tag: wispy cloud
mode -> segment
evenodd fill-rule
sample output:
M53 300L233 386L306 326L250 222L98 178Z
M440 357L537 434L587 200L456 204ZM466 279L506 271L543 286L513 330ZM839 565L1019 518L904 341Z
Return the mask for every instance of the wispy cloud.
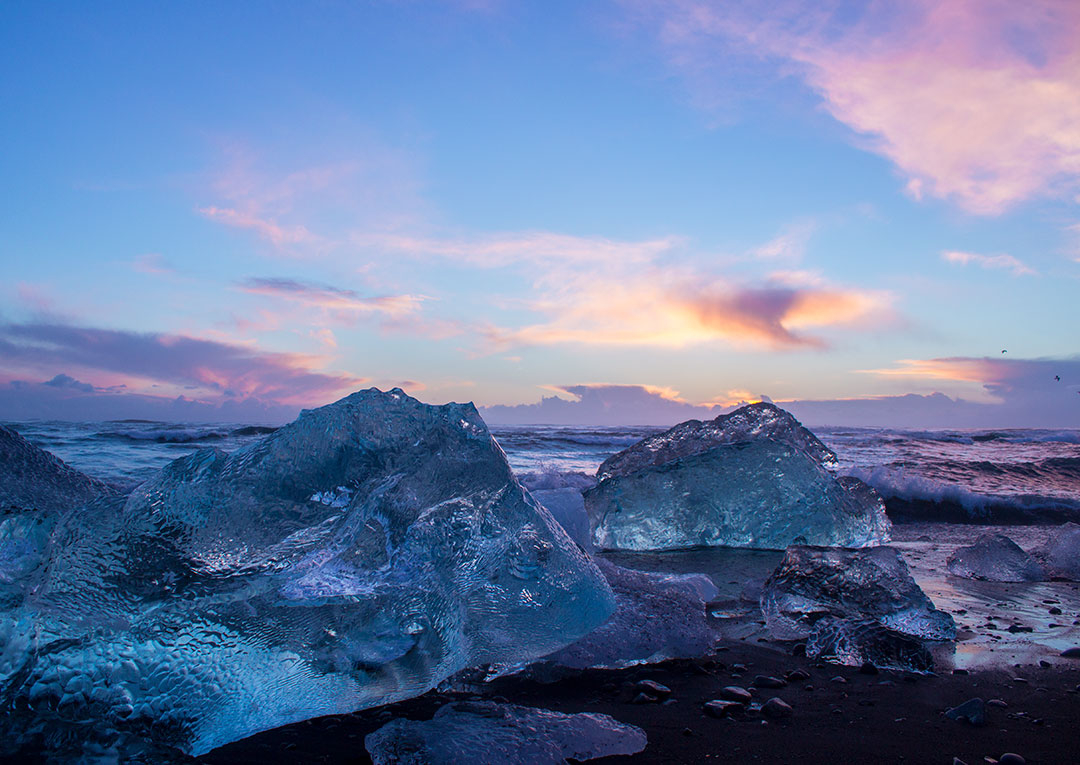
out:
M799 260L804 256L809 239L817 227L813 222L803 222L789 226L780 234L759 247L753 249L751 254L755 257L761 259L780 259Z
M435 256L478 267L501 267L525 262L538 263L553 263L596 264L610 262L625 265L650 262L659 255L670 251L684 240L675 236L641 241L614 240L602 237L585 237L541 231L510 233L470 237L428 237L397 234L356 234L351 241L357 246L417 256Z
M242 210L226 207L209 206L198 208L198 212L209 219L229 226L250 229L276 246L319 243L321 239L302 225L285 225L270 217L264 217L255 209Z
M148 253L137 256L132 262L131 267L137 272L149 275L164 276L173 276L177 274L176 268L160 253Z
M963 265L975 264L985 269L999 269L1010 270L1014 276L1036 275L1037 272L1018 259L1008 254L985 255L961 251L948 250L941 253L942 259L948 262Z
M300 280L281 278L251 278L237 284L237 288L245 292L299 302L333 312L354 315L384 314L393 318L400 318L418 311L426 296L404 294L365 297L352 290Z
M325 255L338 251L355 231L385 231L415 220L415 211L423 206L418 200L412 162L406 153L359 134L352 135L348 149L337 151L327 149L320 162L297 156L295 151L256 150L249 146L235 143L228 145L200 196L203 201L195 207L202 216L217 223L250 231L269 245L274 253L295 256ZM282 158L276 164L270 157Z
M142 333L58 324L27 323L0 325L0 360L7 369L35 370L47 374L56 374L63 370L77 370L90 376L96 373L127 380L132 388L160 385L213 398L259 398L281 403L318 403L359 386L365 379L346 374L334 374L318 371L325 359L315 355L264 351L257 348L179 335Z
M1069 412L1075 410L1080 389L1080 357L1023 359L1003 357L948 357L928 359L907 359L898 361L894 367L860 370L865 373L886 377L921 378L928 380L978 384L976 397L986 401L997 402L1007 401L1030 404L1033 410L1041 408L1045 413L1063 405L1070 407Z
M1066 0L1041 0L1022 4L998 0L914 0L905 4L873 3L862 5L785 0L768 4L729 2L631 0L628 4L654 23L673 63L702 82L704 72L719 78L733 55L768 57L779 64L780 74L797 74L818 93L827 112L865 137L864 145L890 159L906 177L910 194L950 198L975 214L996 214L1029 197L1060 192L1075 195L1080 175L1080 87L1080 4Z

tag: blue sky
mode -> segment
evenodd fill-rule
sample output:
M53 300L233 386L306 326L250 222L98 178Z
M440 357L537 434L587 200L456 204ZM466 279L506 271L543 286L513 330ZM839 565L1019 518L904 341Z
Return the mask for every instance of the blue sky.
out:
M482 405L530 404L550 394L574 400L573 386L637 386L655 401L723 405L756 398L825 400L940 393L984 405L988 423L1023 396L1025 404L1008 416L1038 422L1080 402L1076 336L1080 266L1080 12L1073 3L836 3L585 2L488 2L6 4L0 11L0 137L0 417L92 416L104 400L142 412L182 397L187 412L281 415L369 385L402 386L427 401L473 400ZM1053 368L1061 378L1036 406L1027 395Z

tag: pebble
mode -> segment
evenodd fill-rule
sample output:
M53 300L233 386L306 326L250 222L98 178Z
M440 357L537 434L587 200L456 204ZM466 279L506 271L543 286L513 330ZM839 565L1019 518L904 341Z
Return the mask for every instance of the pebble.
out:
M719 692L720 699L750 705L752 698L750 692L743 688L736 686L723 687Z
M1080 647L1070 647L1060 653L1060 656L1066 658L1080 658Z
M744 705L733 701L721 700L708 701L704 706L704 710L707 715L717 718L723 718L738 714L742 714L745 710Z
M950 719L958 721L964 721L974 726L980 726L984 725L986 721L985 704L981 698L973 698L955 707L946 710L945 715Z
M1063 610L1057 607L1053 607L1047 610L1050 615L1061 615Z
M799 668L788 672L785 676L788 682L791 683L810 679L810 674L806 670Z
M639 693L632 699L631 703L636 704L647 704L658 703L659 700L655 697L645 693Z
M645 694L661 699L665 699L671 696L672 692L670 688L650 679L640 680L635 686L635 689Z
M966 669L960 668L951 670L953 675L968 675L969 671Z
M1004 700L998 699L992 699L986 702L987 706L999 708L1007 708L1008 704Z
M1052 667L1052 664L1048 661L1044 660L1040 660L1039 663L1040 667L1044 668L1048 668Z
M876 675L879 671L876 665L869 661L865 661L859 668L859 673L866 675Z
M832 678L829 682L845 684L849 682L842 676L839 675Z
M1026 760L1021 755L1013 753L1004 753L998 760L999 765L1026 765Z
M761 710L765 716L776 719L793 716L793 710L791 706L778 697L773 697L763 704Z
M758 688L775 689L786 687L788 683L784 680L775 676L757 675L753 681L753 685Z

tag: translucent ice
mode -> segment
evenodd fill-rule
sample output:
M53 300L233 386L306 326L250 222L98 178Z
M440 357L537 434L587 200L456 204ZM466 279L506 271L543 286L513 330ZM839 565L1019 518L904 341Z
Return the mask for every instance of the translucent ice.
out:
M966 578L1002 582L1030 582L1041 581L1047 577L1042 566L1014 542L1006 536L999 534L986 534L979 538L973 545L957 548L947 560L947 569L950 574Z
M767 581L761 597L761 606L770 632L779 639L803 639L813 634L817 621L830 616L842 619L873 620L892 630L914 637L935 640L954 640L956 632L952 617L934 607L932 602L914 581L898 551L890 547L855 549L792 546Z
M824 467L836 467L837 455L799 423L790 413L768 402L761 402L742 407L726 415L721 415L710 421L689 420L661 433L646 438L606 460L597 470L597 478L602 481L614 476L630 474L646 467L660 465L681 458L701 453L720 445L767 438L801 450Z
M345 712L418 695L471 664L526 661L550 653L586 634L610 616L615 600L602 574L521 486L472 405L426 406L397 390L386 393L371 389L301 415L297 421L229 455L211 448L174 461L124 499L105 498L61 517L48 538L46 561L27 572L28 563L1 564L33 584L19 604L0 613L0 695L10 713L0 718L0 755L19 745L129 754L148 747L197 755L251 733L319 715Z
M649 464L631 471L625 464L584 495L594 543L599 549L661 550L707 546L721 546L780 549L794 543L857 547L887 542L891 527L881 502L872 489L852 479L841 483L811 455L793 445L762 436L753 440L721 444L658 464Z
M617 668L678 658L692 658L704 655L712 648L719 636L706 618L706 602L716 597L717 589L707 576L699 574L672 574L643 572L629 569L598 559L597 563L616 595L616 611L606 623L571 645L545 658L542 663L569 668Z
M394 720L368 736L364 743L375 765L552 765L563 765L568 761L585 761L600 757L635 754L643 750L648 742L641 728L621 723L606 715L593 713L565 714L535 708L490 702L455 702L442 706L430 721Z
M833 663L850 666L860 666L867 662L874 664L877 668L918 672L930 672L933 668L933 658L921 641L886 627L874 620L840 619L833 617L824 617L815 624L806 646L806 655L811 658L819 658Z
M1034 553L1043 563L1052 577L1074 581L1080 581L1080 525L1070 522L1050 531L1051 537L1045 545Z
M53 455L35 446L13 430L0 425L0 511L14 508L26 510L60 511L79 506L98 496L112 492L111 487L87 476L71 467Z

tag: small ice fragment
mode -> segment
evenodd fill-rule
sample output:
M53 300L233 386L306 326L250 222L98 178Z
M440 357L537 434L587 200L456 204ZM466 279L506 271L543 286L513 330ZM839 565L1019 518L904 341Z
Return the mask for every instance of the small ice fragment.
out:
M621 723L606 715L592 713L566 714L530 707L484 701L474 702L455 702L444 705L430 721L394 720L366 737L365 746L375 765L516 765L563 765L568 761L586 761L600 757L635 754L644 750L647 743L646 734L638 727Z
M1002 582L1032 582L1041 581L1046 578L1046 573L1036 560L1009 538L1001 534L987 534L980 537L973 545L957 548L948 558L947 569L950 574L966 578Z
M761 598L761 606L770 632L776 639L807 639L814 631L816 622L828 616L858 620L873 619L892 630L914 637L933 640L954 640L957 632L951 616L937 609L915 582L898 551L890 546L856 549L792 546L766 582Z

